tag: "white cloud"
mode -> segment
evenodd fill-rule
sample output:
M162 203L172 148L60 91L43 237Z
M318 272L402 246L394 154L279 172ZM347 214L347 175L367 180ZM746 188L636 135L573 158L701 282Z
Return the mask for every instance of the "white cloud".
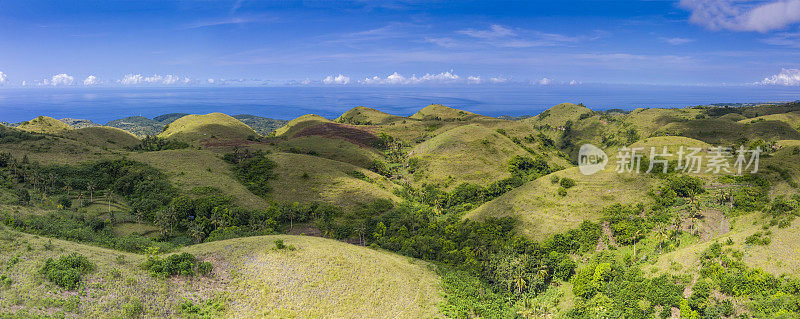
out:
M134 85L142 83L144 81L144 77L140 74L128 74L123 77L123 79L116 81L119 83L123 85Z
M800 22L800 0L743 1L723 0L680 0L680 6L691 11L690 22L701 25L713 30L751 31L764 32L775 30Z
M311 82L312 81L308 78L306 78L306 79L300 82L303 85L309 85Z
M368 77L358 83L369 85L414 85L428 83L443 84L454 83L459 81L461 77L455 74L452 71L435 74L428 73L422 76L411 75L411 77L407 77L395 72L385 78L378 76Z
M571 80L569 83L569 85L579 85L583 83L580 81L575 80Z
M50 80L46 79L44 80L44 84L47 85L51 85L56 86L63 85L67 86L72 85L74 81L74 77L71 76L63 73L52 76Z
M332 84L345 85L349 83L350 82L350 78L341 74L339 74L336 76L330 75L323 79L323 83L328 85Z
M489 30L482 30L468 29L459 31L457 32L474 38L483 39L493 39L507 37L517 35L514 31L501 25L494 24L490 26Z
M482 83L482 80L480 76L468 76L467 81L467 83L472 84L478 84Z
M192 81L187 77L180 78L180 76L169 74L165 75L161 75L155 74L154 75L145 77L140 74L126 74L123 79L116 81L123 85L153 84L173 85L176 84L188 84Z
M215 82L215 79L211 78L208 78L207 81L207 83L212 84L216 83Z
M27 86L27 81L23 80L21 84L23 86Z
M689 43L694 41L694 39L677 37L673 38L668 38L662 37L661 40L662 41L672 45L679 45Z
M0 72L0 85L4 84L7 80L7 75L1 71Z
M83 85L87 86L91 86L99 84L99 81L97 77L93 75L89 75L83 82Z
M780 73L773 75L762 80L759 84L768 85L773 85L796 86L800 86L800 69L782 69Z
M499 77L493 77L489 79L489 82L497 84L498 83L504 83L508 81L509 80L501 76L497 76Z
M548 85L553 83L553 80L549 78L543 77L545 78L543 78L539 80L533 81L532 84L544 85Z

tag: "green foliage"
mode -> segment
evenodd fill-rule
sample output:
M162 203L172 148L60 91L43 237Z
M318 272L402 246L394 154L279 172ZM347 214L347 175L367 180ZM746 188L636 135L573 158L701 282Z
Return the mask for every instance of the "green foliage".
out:
M253 193L260 196L266 196L270 191L269 181L275 178L273 170L277 165L277 163L268 158L264 152L251 152L248 151L241 153L226 154L225 159L233 164L233 171L238 180Z
M667 178L667 186L675 192L678 196L683 197L692 197L696 195L702 194L705 192L705 188L703 186L703 181L696 177L685 175L680 175L676 176L671 176Z
M771 232L761 232L759 231L749 236L745 239L745 243L751 245L769 245L771 242L771 237L770 239Z
M374 159L371 164L369 169L381 175L389 177L393 174L387 163L378 159Z
M565 177L563 178L561 178L559 184L560 186L566 189L568 189L576 185L576 183L573 179Z
M438 272L441 277L444 296L446 302L441 304L441 310L443 314L450 318L473 318L477 317L486 318L504 318L503 314L508 313L511 307L506 301L508 297L501 293L497 293L493 288L484 281L468 272L453 270L443 267L439 267Z
M96 266L84 256L77 253L73 253L68 255L62 256L57 260L53 260L52 258L48 258L44 265L38 272L43 275L50 281L61 287L71 290L77 288L80 283L82 276L95 270Z
M551 171L551 169L545 160L539 157L534 159L527 156L516 155L509 160L508 165L508 171L514 176L518 176L527 180L534 179L547 174Z
M186 318L210 319L211 318L222 318L225 307L222 302L215 300L207 300L196 303L190 300L186 300L180 304L180 313Z
M638 241L647 229L644 220L640 215L644 208L642 205L635 206L615 204L604 209L605 220L609 222L612 231L617 241L622 244L632 244Z
M0 125L0 144L14 143L18 143L23 141L36 140L40 140L46 137L42 134L32 133L13 128L8 127L4 125Z
M567 194L567 190L563 187L559 187L557 190L557 194L562 197L565 197Z
M199 266L204 263L199 263L194 255L186 252L178 254L173 254L166 258L162 258L155 256L149 256L147 260L141 265L141 268L146 270L154 277L187 276L194 276L199 270ZM211 266L205 265L203 266L203 271L210 270Z
M295 250L295 247L291 245L286 245L282 239L277 239L279 240L275 240L275 249L278 250Z
M130 147L129 146L129 150L136 151L152 151L171 150L188 148L190 146L188 143L172 139L166 139L155 136L148 136L141 140L140 144Z

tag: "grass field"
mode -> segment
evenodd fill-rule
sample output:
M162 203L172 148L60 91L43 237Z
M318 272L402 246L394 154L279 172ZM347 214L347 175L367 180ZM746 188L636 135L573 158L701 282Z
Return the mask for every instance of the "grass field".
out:
M307 114L294 119L290 121L282 127L274 131L275 136L281 136L290 137L306 128L322 123L331 123L332 121L320 116L313 114Z
M371 108L360 106L358 106L344 113L334 121L341 123L359 125L384 125L400 121L407 120L407 118L390 114Z
M454 187L463 182L467 182L485 186L493 182L511 176L507 169L509 160L515 155L524 156L529 155L526 151L507 138L496 132L475 124L456 127L440 134L416 146L409 152L408 156L419 158L421 163L420 167L414 174L413 180L419 185L423 182L432 183L441 183L449 187Z
M171 182L182 191L187 192L196 187L212 186L235 198L235 203L243 207L251 209L264 209L268 204L266 200L252 193L234 178L227 162L223 161L217 154L210 151L191 149L181 149L152 152L132 153L131 158L151 165L166 174Z
M435 119L440 120L453 120L462 121L473 120L482 118L486 118L485 116L453 108L438 104L432 104L420 110L411 116L412 119L425 120Z
M373 160L381 158L381 155L373 148L360 146L341 139L328 138L319 136L303 136L289 139L278 144L279 148L285 152L289 152L293 151L301 153L312 153L318 156L325 158L355 165L364 168L369 168Z
M63 133L64 137L75 139L76 141L85 143L89 145L104 148L123 148L135 146L140 143L140 140L133 134L117 128L102 126L96 126L70 130Z
M29 121L22 122L17 128L26 131L38 133L57 134L74 129L69 125L64 123L54 118L45 116L39 116Z
M2 272L12 280L10 285L0 289L0 316L20 317L115 318L183 318L179 304L187 300L199 304L207 300L217 301L224 307L221 316L231 318L320 318L357 318L436 317L440 300L438 278L425 263L389 253L321 238L283 235L242 238L189 246L181 250L197 255L200 260L211 262L215 269L210 277L175 277L164 279L154 278L137 266L145 260L145 256L24 234L0 228L0 247L5 252L0 259L5 266ZM83 285L74 291L66 291L49 282L37 273L47 258L63 256L75 251L87 257L98 267L83 278ZM277 238L295 247L294 251L272 249Z
M309 155L285 153L277 153L269 156L279 164L275 170L277 177L269 183L272 188L271 198L279 202L295 202L304 203L316 201L320 201L341 206L347 209L354 209L378 199L400 200L391 192L395 185L374 172L349 164ZM350 174L356 171L365 175L370 181L362 180Z

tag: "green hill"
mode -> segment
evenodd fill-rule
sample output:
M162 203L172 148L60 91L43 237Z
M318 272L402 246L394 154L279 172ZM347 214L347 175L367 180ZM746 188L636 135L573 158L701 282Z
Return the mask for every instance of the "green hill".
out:
M420 110L410 117L411 119L426 120L460 121L475 120L475 119L488 118L484 116L438 104L432 104Z
M38 133L55 134L59 134L69 130L74 129L69 125L64 123L51 117L43 116L39 116L31 120L19 123L18 124L17 128L26 131Z
M99 126L101 125L95 123L90 120L84 119L63 118L58 120L74 128L79 128L92 127Z
M563 127L567 121L575 122L582 116L593 111L585 107L569 103L562 103L554 106L533 117L522 120L522 121L534 126L544 126L546 125L553 128Z
M6 262L3 273L12 283L0 290L0 313L10 317L40 317L57 313L67 317L126 317L166 318L192 316L180 307L188 300L201 307L209 300L222 306L209 315L234 318L288 318L351 317L355 314L362 318L437 317L441 300L438 277L422 262L390 253L322 238L284 235L241 238L189 246L182 249L213 265L213 274L208 277L177 277L165 279L154 278L138 266L148 257L59 240L54 240L0 229L0 246L8 256L22 256L15 262ZM57 258L73 252L81 253L96 265L96 269L83 277L86 287L75 291L64 291L41 277L38 271L47 258ZM274 250L276 239L281 239L296 250Z
M344 113L334 121L340 123L358 125L383 125L404 120L406 118L385 113L381 111L371 108L360 106L358 106Z
M64 136L75 139L93 146L113 148L124 148L134 146L140 143L140 140L134 135L121 129L103 126L95 126L76 129L64 133Z
M313 114L308 114L299 117L290 121L280 128L276 129L274 132L276 136L290 137L308 127L313 126L317 124L324 123L332 123L332 121L317 115Z
M324 136L311 135L292 138L278 143L279 149L285 152L301 153L313 155L329 159L352 164L364 168L369 168L372 164L374 160L382 158L381 154L375 149L371 147L356 144L344 138L336 138Z
M787 123L791 127L800 130L800 111L794 111L794 112L775 114L761 116L749 119L742 119L737 122L745 124L751 123L756 123L762 121L778 121Z
M276 178L269 183L272 188L271 198L279 202L290 203L295 202L305 203L319 201L337 205L351 210L379 199L399 200L392 192L395 186L383 177L366 169L345 163L309 155L285 153L277 153L269 156L279 165L275 170Z
M509 160L516 155L523 156L531 155L507 138L496 132L478 125L473 124L456 127L440 134L414 147L407 155L412 158L418 158L420 162L419 167L414 174L413 179L418 183L443 183L453 187L463 182L467 182L485 186L493 182L511 176L507 169Z
M229 139L245 139L251 136L256 136L257 134L253 129L240 121L230 116L220 113L212 113L204 115L188 115L180 118L169 124L159 136L163 138L171 138L186 141L194 141L212 138Z

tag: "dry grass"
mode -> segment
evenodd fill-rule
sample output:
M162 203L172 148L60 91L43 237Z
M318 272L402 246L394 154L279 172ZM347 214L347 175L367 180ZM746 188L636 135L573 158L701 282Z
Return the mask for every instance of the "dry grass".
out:
M318 156L333 160L351 164L364 168L369 168L373 160L381 158L381 155L373 148L359 146L342 139L329 138L317 136L305 136L290 139L279 143L278 145L282 151L287 152L294 150L301 153L305 153L314 152Z
M308 114L299 117L290 121L282 127L274 131L275 136L283 136L290 137L306 128L322 123L331 123L332 121L318 115L312 114Z
M389 114L372 108L358 106L344 113L334 121L341 123L352 124L383 125L404 120L408 118Z
M74 139L79 142L85 143L89 145L101 148L124 148L134 146L140 143L140 140L134 135L126 131L113 127L97 126L95 127L89 127L71 130L63 133L65 137Z
M22 130L31 132L51 134L57 134L74 129L69 125L64 123L54 118L45 116L39 116L31 120L24 122L16 128L18 128Z

